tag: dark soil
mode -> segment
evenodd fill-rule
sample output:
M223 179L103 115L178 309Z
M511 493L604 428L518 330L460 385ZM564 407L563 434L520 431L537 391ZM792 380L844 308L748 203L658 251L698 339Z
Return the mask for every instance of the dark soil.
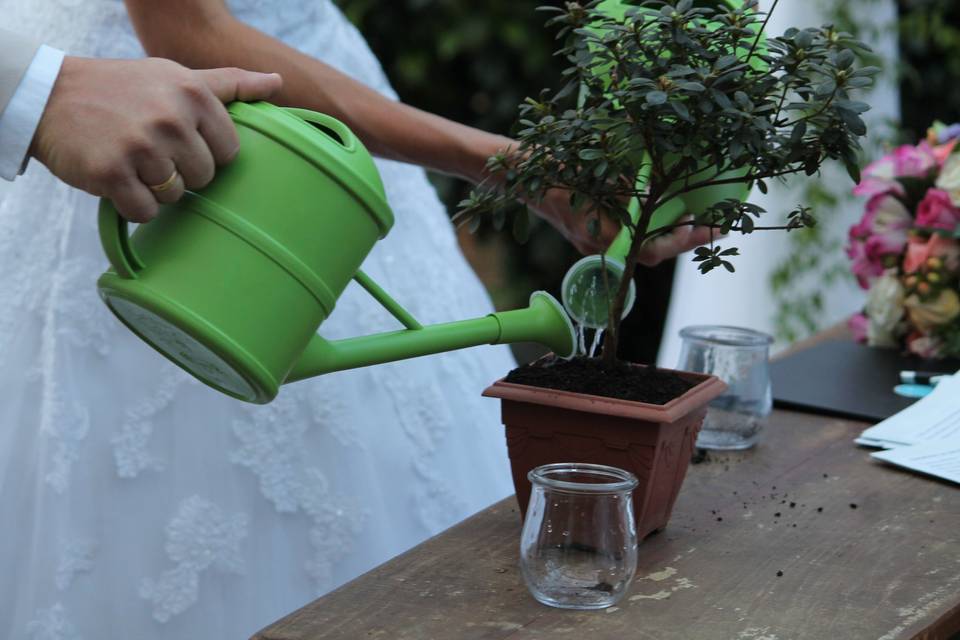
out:
M650 367L640 367L620 362L613 371L606 370L599 359L579 357L568 361L557 358L542 360L515 369L508 374L504 381L536 387L575 392L645 403L663 405L686 392L697 384L670 372Z
M695 465L711 461L710 458L709 451L706 449L696 448L694 453L691 458L691 464Z

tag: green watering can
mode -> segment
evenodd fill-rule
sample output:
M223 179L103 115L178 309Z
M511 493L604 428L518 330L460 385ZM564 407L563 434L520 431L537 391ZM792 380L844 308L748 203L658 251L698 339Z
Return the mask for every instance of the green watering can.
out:
M99 227L101 241L112 268L100 277L97 288L108 307L126 326L163 355L209 386L246 402L270 403L281 384L327 373L479 345L534 341L567 358L576 350L573 326L559 303L545 291L532 294L529 308L424 327L359 268L378 239L385 237L394 222L378 173L368 152L348 128L332 117L300 109L284 109L265 103L234 103L228 108L241 140L242 152L200 193L187 193L179 203L165 206L158 217L129 236L126 222L108 200L100 202ZM350 280L355 280L405 327L401 330L329 342L316 333Z
M610 301L607 291L616 291L625 271L625 262L632 240L630 229L624 227L603 256L595 255L584 257L569 268L562 282L561 293L564 306L571 317L581 326L597 329L605 328L608 323ZM665 202L653 214L648 229L655 230L673 224L686 213L696 217L716 203L730 198L743 200L749 194L750 185L742 182L696 189ZM627 10L636 7L626 0L606 0L597 7L617 19L625 18ZM743 0L699 0L693 5L714 7L725 4L732 8L738 8ZM630 313L636 298L635 285L631 281L623 311L623 318ZM639 190L645 186L649 177L650 165L646 164L635 180ZM640 202L634 198L627 208L635 224L639 218ZM763 63L755 57L751 66L762 69ZM720 178L737 177L737 173L725 173ZM601 68L597 73L607 73ZM706 167L703 173L711 171Z

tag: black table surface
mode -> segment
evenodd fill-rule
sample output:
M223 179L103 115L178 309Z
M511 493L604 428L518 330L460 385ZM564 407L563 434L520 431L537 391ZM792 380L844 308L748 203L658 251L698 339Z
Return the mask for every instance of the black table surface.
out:
M771 377L775 407L810 412L838 417L878 422L909 406L914 401L897 395L892 391L899 382L899 371L910 370L952 373L960 370L960 360L931 361L903 355L898 350L873 348L857 343L847 337L823 342L776 360L771 365Z

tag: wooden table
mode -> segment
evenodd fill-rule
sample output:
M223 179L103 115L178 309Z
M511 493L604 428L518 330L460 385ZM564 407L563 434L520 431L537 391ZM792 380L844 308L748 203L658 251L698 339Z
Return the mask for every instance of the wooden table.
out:
M774 413L760 445L748 452L713 455L691 468L668 528L641 543L638 574L626 597L617 607L597 612L563 611L540 605L528 595L518 568L518 545L521 523L512 497L495 505L266 628L254 637L259 640L382 639L521 639L532 638L688 640L895 640L902 639L945 640L960 632L960 487L921 477L870 460L868 451L851 443L866 424L780 411Z

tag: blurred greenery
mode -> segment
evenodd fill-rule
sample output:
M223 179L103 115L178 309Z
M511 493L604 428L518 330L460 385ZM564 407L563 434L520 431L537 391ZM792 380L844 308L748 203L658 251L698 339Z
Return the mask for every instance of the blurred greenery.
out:
M936 119L949 123L960 122L960 4L955 0L898 0L899 26L902 122L903 141L915 141L924 135L928 126Z

